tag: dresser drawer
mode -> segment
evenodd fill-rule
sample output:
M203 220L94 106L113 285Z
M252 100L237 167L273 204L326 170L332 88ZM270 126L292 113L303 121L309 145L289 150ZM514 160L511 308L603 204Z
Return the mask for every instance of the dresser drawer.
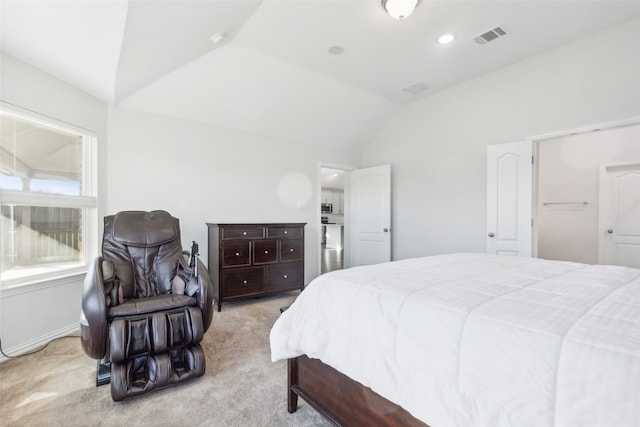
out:
M277 262L277 248L278 250L277 240L264 240L253 242L253 264L257 265L260 264L266 264L273 263Z
M264 227L249 227L225 228L222 229L222 240L231 239L243 239L264 238Z
M302 260L303 256L303 250L304 244L302 239L284 239L280 241L280 260L284 262L285 261L297 261Z
M250 241L239 240L241 241L234 240L236 241L226 241L222 243L222 267L229 267L250 266Z
M265 287L265 267L254 267L250 268L234 269L222 272L222 288L224 298L226 298L251 295L264 293Z
M302 289L304 280L304 266L302 262L295 263L279 264L268 267L267 290L270 291L281 290Z
M268 226L267 229L267 238L303 238L303 229L300 227L294 227L272 226Z

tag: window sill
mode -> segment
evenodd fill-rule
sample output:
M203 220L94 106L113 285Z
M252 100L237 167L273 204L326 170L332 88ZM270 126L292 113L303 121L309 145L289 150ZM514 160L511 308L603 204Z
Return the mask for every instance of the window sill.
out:
M88 268L86 265L78 265L70 268L67 264L63 269L47 268L29 269L29 275L22 277L12 277L7 279L3 278L1 290L3 295L7 296L18 293L27 292L38 289L66 284L73 280L83 279L87 272Z

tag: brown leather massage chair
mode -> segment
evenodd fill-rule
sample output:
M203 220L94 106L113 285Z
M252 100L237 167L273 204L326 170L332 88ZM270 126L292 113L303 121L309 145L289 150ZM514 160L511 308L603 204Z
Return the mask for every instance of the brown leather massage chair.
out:
M93 261L84 283L81 322L81 340L84 351L92 358L98 359L97 386L111 382L111 397L116 401L187 381L203 375L205 371L205 358L200 342L211 323L213 314L213 287L206 269L197 257L197 243L193 244L191 253L182 251L179 220L164 211L125 211L105 217L102 256Z

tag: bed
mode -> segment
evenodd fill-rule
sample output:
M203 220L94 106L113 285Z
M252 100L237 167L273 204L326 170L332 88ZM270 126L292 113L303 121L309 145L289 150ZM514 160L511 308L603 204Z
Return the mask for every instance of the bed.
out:
M640 426L640 269L482 254L447 254L342 270L323 275L313 280L275 323L270 335L272 361L288 359L288 410L293 412L299 395L336 425L428 425L432 427L569 426Z

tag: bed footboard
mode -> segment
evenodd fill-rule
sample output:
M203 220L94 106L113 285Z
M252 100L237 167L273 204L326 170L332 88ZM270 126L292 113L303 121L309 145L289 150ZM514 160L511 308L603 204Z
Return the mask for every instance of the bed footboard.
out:
M293 359L288 359L288 412L295 412L297 408L297 402L298 396L302 398L332 423L337 426L349 425L404 426L414 426L429 427L415 418L404 409L382 397L370 389L353 380L317 359L311 359L306 356L301 356Z

